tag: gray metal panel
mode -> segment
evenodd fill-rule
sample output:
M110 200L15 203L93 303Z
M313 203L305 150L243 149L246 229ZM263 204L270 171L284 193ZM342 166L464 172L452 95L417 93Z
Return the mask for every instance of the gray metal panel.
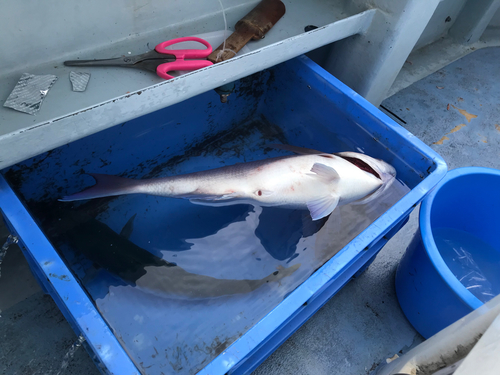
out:
M341 9L337 9L339 18L348 17L338 21L336 16L332 11L332 3L326 3L319 0L315 4L324 4L316 8L311 2L294 7L289 4L287 14L269 33L264 40L256 42L252 47L256 50L249 53L204 69L196 71L175 79L164 81L155 75L145 72L121 68L92 70L92 83L84 93L72 93L67 84L54 85L46 99L43 108L35 118L6 108L0 108L0 169L30 157L109 127L165 107L292 58L331 42L362 32L370 25L376 10L372 9L350 17L345 13L341 15ZM55 69L52 62L32 69L31 73L50 72L66 77L72 69L59 65ZM17 81L19 75L13 74L0 79L0 98L6 97ZM143 37L142 42L138 41L129 48L124 44L119 46L134 53L143 52L148 38ZM307 33L303 33L303 27L307 24L324 24L330 19L331 23ZM166 39L158 36L149 38L154 43ZM113 51L106 52L107 55L116 53L117 47L113 44ZM310 5L317 13L305 10ZM241 17L246 13L246 9L236 17ZM220 99L214 93L214 100ZM305 15L308 20L302 22Z
M442 0L439 4L434 13L415 46L414 50L418 49L435 41L439 38L446 35L456 21L459 14L467 0Z
M76 55L83 55L86 51L91 57L94 52L101 51L105 53L111 47L125 48L125 53L138 46L136 41L140 39L153 43L181 36L185 33L199 33L223 29L224 25L219 2L215 1L111 0L104 2L97 0L88 0L84 2L77 2L60 0L26 3L13 0L2 1L2 12L0 12L0 28L2 36L0 43L0 71L2 75L17 71L30 69L51 61L62 61ZM229 24L232 25L258 2L257 0L244 1L238 0L223 0Z
M376 105L390 94L477 48L498 43L498 12L494 15L500 0L430 0L426 1L414 0L314 0L306 2L298 0L283 0L287 8L286 14L263 40L249 42L248 48L254 52L167 83L155 75L141 71L96 68L92 70L92 83L85 93L74 94L58 80L45 100L42 110L33 118L0 106L0 167L3 167L84 136L183 100L328 44L334 43L322 49L320 59L331 73ZM146 52L159 42L179 36L194 35L222 29L224 24L219 2L196 1L166 2L159 0L113 0L104 6L97 0L91 0L84 5L58 0L32 4L28 10L20 1L8 0L5 7L9 11L0 13L0 30L4 36L0 41L0 105L7 97L22 73L53 74L61 78L70 72L62 63L65 59L86 58L101 58ZM255 0L223 0L229 28L257 4ZM489 22L491 26L483 33L483 44L463 45L480 37ZM320 26L315 31L304 33L305 25Z
M450 30L450 36L464 43L473 43L478 41L495 14L500 7L500 0L469 0L465 5L457 21Z
M493 16L488 27L495 28L500 28L500 10L499 8Z
M379 105L394 81L398 73L432 16L440 0L423 1L419 0L394 1L388 0L376 0L374 5L383 10L377 16L365 34L352 37L335 44L325 65L326 69L346 84L375 105Z

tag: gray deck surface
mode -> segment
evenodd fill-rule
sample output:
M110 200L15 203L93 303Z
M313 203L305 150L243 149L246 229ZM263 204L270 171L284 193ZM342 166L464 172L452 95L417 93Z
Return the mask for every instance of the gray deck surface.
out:
M408 323L399 307L394 290L394 276L397 265L417 227L418 212L413 212L408 224L386 245L366 272L348 284L290 338L255 371L255 375L280 374L368 374L380 363L420 342L422 338ZM466 166L482 166L500 169L500 86L496 78L499 74L500 48L488 48L473 53L399 92L385 101L382 105L406 122L405 127L443 156L451 169ZM91 375L99 373L88 355L80 348L65 370L60 371L63 357L76 337L50 297L43 295L30 273L26 262L17 246L11 246L2 267L0 282L0 307L2 311L0 321L0 373L25 375L46 374L82 374ZM7 234L6 229L0 225L0 240L2 244Z

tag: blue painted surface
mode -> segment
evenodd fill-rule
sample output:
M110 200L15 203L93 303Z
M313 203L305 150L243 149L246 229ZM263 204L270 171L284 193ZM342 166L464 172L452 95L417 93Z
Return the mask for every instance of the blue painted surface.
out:
M125 175L132 177L153 177L156 166L162 165L172 174L179 173L175 163L167 164L173 159L182 157L193 150L193 145L201 146L198 152L182 160L182 172L190 172L196 168L204 169L220 162L220 158L211 156L206 150L216 144L223 154L225 163L230 164L245 158L261 158L274 155L263 147L267 141L274 138L291 144L330 151L351 150L364 152L383 159L395 166L399 178L412 190L296 289L292 293L209 364L201 373L223 374L232 369L237 373L246 373L255 367L319 308L377 253L394 232L393 228L407 217L413 208L445 174L446 166L438 155L351 90L306 58L302 57L281 65L248 80L239 86L229 106L211 102L212 95L204 94L191 100L97 134L15 166L8 173L23 177L10 180L25 200L33 202L48 202L70 190L78 190L91 182L80 177L82 169ZM261 133L272 132L260 142L249 142L252 137L242 132L238 150L224 150L225 144L209 137L213 134L230 134L239 129L242 121L252 122L264 117L269 125ZM109 203L110 209L100 216L114 230L119 232L129 217L108 214L118 205L118 200ZM141 227L152 226L152 220L142 222L138 220L136 229L130 238L134 243L155 253L148 242L155 239L140 237ZM27 246L31 252L37 252L37 247ZM83 270L76 268L72 270L77 274ZM32 167L29 174L22 172Z
M25 248L25 253L32 269L38 280L42 282L46 291L50 294L72 327L78 335L83 335L92 350L103 364L110 374L116 374L139 375L139 372L121 346L72 273L67 267L2 176L0 176L0 211L7 219L7 223L12 233L19 237L21 246Z
M427 338L438 332L483 304L455 276L445 262L436 243L433 230L437 228L450 228L470 233L494 248L500 249L500 238L498 234L498 227L500 207L500 171L491 168L467 167L452 170L424 200L420 210L420 230L415 235L399 265L396 278L396 290L399 302L405 314L417 331Z

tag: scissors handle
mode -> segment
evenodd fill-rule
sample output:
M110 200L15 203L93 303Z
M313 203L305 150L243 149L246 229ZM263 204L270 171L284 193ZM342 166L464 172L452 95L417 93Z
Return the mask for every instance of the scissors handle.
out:
M178 61L161 64L157 67L156 71L158 76L165 79L170 79L175 78L167 73L171 71L195 70L199 69L213 65L213 63L207 60L180 60Z
M156 52L163 54L175 55L177 61L160 64L156 70L159 77L166 79L171 79L175 77L168 74L168 72L178 70L197 70L214 64L207 60L184 60L187 59L204 59L212 53L212 46L206 41L197 37L181 37L158 44L155 48ZM202 50L196 49L166 49L166 47L179 43L190 41L199 42L208 48Z
M173 55L178 59L182 60L187 59L205 58L209 56L212 51L211 45L206 41L200 38L196 37L182 37L159 43L154 49L159 53ZM179 50L171 49L166 50L166 46L167 47L178 43L192 41L198 42L202 44L208 48L202 50L196 49L177 49Z

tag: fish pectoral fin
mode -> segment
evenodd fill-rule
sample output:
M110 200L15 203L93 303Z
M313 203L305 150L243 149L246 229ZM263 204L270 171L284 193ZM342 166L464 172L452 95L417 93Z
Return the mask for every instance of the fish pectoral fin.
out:
M341 179L337 171L333 168L320 163L315 163L310 171L314 173L313 177L314 176L316 176L321 179L327 182L332 182L337 179Z
M274 148L288 151L301 155L310 155L327 154L325 153L317 150L306 148L291 145L279 144L269 144L266 146Z
M321 219L331 214L338 204L340 197L333 192L331 192L319 198L317 198L306 203L313 221ZM324 183L330 184L341 178L335 169L320 163L315 163L311 169L312 174L311 175L319 179Z
M339 202L340 197L333 193L321 197L313 200L306 203L310 213L312 220L315 221L323 218L331 214L337 206Z

